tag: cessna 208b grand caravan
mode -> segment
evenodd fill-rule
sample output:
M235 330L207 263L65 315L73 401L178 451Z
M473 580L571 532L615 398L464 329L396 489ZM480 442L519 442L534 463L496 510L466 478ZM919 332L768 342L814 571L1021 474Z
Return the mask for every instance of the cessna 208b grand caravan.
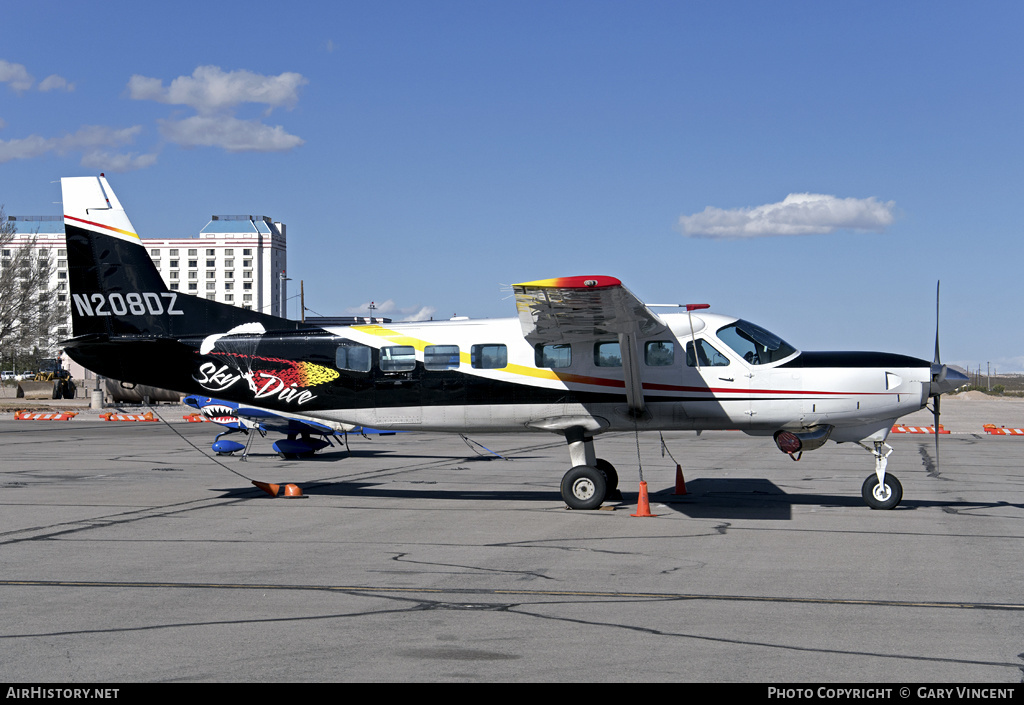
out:
M742 319L703 312L707 305L690 305L672 313L656 313L611 276L573 277L527 282L513 286L519 317L495 320L463 320L320 328L168 290L105 177L62 178L74 338L63 343L69 355L87 368L114 379L224 399L328 423L410 431L546 431L566 437L571 467L561 482L561 496L572 509L595 509L618 484L616 469L595 454L594 437L606 431L739 429L751 435L773 436L778 448L796 458L831 441L858 443L875 456L875 471L862 484L863 499L873 508L895 508L902 496L901 484L885 470L891 448L885 441L896 418L923 408L932 397L937 417L938 397L968 380L938 362L938 344L934 363L902 355L867 352L800 352L767 330Z

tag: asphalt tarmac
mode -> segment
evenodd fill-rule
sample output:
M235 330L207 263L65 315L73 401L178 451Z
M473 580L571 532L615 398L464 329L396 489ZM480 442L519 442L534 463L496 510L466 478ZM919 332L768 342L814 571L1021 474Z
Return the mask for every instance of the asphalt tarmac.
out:
M557 489L569 460L563 440L546 434L472 436L412 434L349 441L349 450L330 449L307 461L284 461L271 454L270 439L256 439L248 460L212 457L213 425L174 423L113 423L84 414L72 421L0 421L0 683L539 681L543 682L946 683L1020 683L1024 669L1024 471L1024 438L984 435L980 423L1024 424L1019 405L987 408L944 402L940 465L935 465L933 436L892 434L889 470L902 480L905 500L893 511L871 511L860 499L861 482L874 470L871 455L855 445L831 443L794 463L770 442L735 432L677 433L656 433L600 435L596 450L618 468L624 499L592 512L567 511ZM271 498L248 480L300 485L304 498ZM653 518L635 517L640 471L648 484ZM674 495L676 462L682 467L688 495Z

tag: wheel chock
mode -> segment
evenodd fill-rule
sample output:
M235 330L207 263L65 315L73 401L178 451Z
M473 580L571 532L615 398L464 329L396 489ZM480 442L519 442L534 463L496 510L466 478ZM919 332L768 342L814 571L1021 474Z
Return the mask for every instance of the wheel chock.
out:
M638 508L637 513L630 515L634 517L653 517L658 516L651 513L650 510L648 497L647 484L645 481L641 481L639 487L639 491Z
M685 484L685 480L682 472L681 467L678 463L676 467L675 488L674 495L687 495L688 493Z

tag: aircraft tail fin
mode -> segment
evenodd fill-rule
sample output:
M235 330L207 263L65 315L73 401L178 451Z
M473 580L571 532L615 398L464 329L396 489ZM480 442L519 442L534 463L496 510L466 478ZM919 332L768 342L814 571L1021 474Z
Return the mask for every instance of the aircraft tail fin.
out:
M171 290L167 287L143 243L105 177L61 178L69 269L70 301L74 336L133 336L171 338L222 333L247 323L261 323L266 330L292 330L300 327L296 322Z

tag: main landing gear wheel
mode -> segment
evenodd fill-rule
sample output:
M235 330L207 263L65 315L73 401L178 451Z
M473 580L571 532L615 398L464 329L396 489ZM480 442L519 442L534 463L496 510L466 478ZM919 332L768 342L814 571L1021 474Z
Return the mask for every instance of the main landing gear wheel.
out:
M616 471L613 465L605 459L597 459L595 466L597 469L604 473L606 481L606 491L605 500L622 500L622 496L618 489L618 483L619 479Z
M896 477L886 473L884 485L880 486L876 474L872 474L866 478L862 486L862 497L870 508L884 510L893 509L899 504L902 498L903 490L901 484Z
M580 465L573 468L564 475L561 484L561 496L570 509L581 510L591 510L599 508L604 500L607 492L607 483L605 473L594 467Z

